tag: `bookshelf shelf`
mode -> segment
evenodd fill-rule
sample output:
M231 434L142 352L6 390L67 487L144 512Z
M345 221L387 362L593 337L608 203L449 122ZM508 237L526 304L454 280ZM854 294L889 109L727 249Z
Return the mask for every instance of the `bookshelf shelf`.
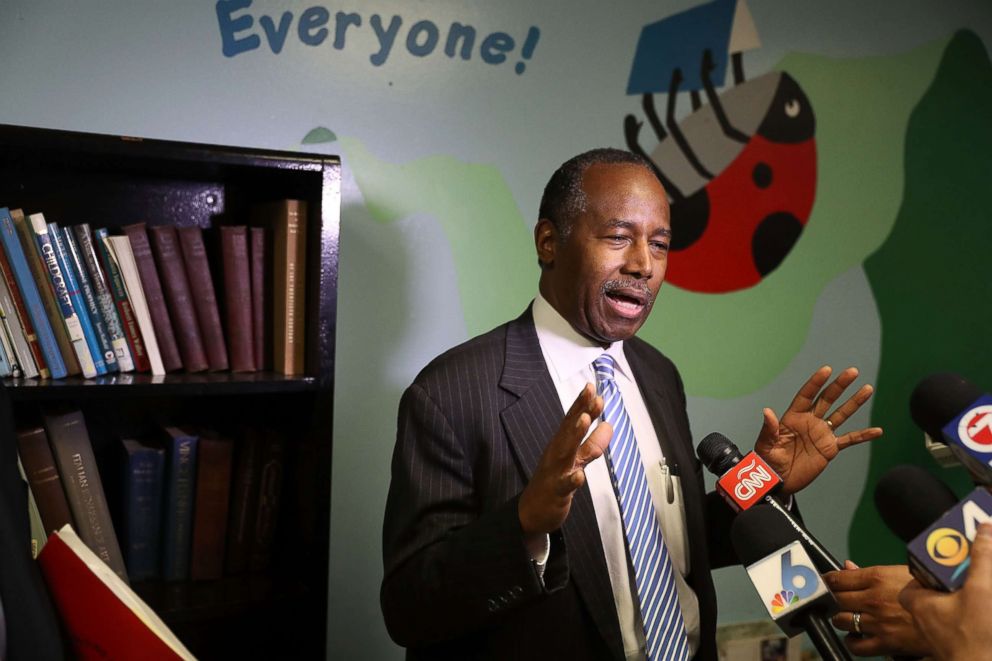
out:
M66 398L83 399L130 397L154 397L173 396L177 397L282 394L301 392L315 392L319 390L318 379L309 376L291 377L269 372L239 374L224 373L206 374L171 374L163 377L144 374L125 374L86 379L73 377L57 380L19 379L5 379L3 383L14 402L57 400Z
M122 506L111 476L123 473L113 458L123 438L145 438L164 424L186 425L232 435L235 461L250 432L280 435L285 446L281 495L273 536L268 563L250 567L255 571L208 581L136 582L138 591L200 660L235 658L324 658L326 636L336 311L339 245L341 164L336 156L61 131L0 124L0 206L44 213L46 220L66 227L86 223L118 235L125 225L199 227L208 233L219 225L250 225L253 212L274 202L305 201L304 352L302 375L287 376L273 371L170 373L164 376L136 373L90 378L0 380L13 405L16 424L36 427L48 409L69 407L81 411L106 489L111 511ZM0 444L14 442L0 435Z

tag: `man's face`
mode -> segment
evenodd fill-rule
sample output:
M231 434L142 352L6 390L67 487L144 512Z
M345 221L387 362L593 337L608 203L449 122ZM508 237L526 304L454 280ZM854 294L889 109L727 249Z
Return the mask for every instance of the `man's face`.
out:
M540 220L534 232L539 258L544 265L540 283L541 292L553 307L582 335L603 346L632 337L646 320L665 275L671 234L668 203L663 187L651 172L639 166L628 164L597 164L587 168L581 184L587 198L586 210L574 219L570 233L564 242L559 242L558 234L548 218Z

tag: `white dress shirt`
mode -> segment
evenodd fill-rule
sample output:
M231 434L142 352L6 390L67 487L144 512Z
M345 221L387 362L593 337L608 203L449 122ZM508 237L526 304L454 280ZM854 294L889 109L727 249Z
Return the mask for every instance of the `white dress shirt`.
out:
M616 362L615 379L634 430L655 508L675 571L674 575L689 641L691 657L699 647L699 609L697 596L684 579L690 570L684 507L679 477L671 475L671 467L666 467L656 430L651 420L640 391L623 351L623 342L615 342L605 350L579 334L539 293L533 304L533 316L542 353L564 410L568 411L586 383L597 383L592 362L604 353L609 353ZM601 457L587 465L585 472L593 502L620 625L626 658L630 660L645 659L645 638L637 604L636 587L629 571L622 518L605 459Z

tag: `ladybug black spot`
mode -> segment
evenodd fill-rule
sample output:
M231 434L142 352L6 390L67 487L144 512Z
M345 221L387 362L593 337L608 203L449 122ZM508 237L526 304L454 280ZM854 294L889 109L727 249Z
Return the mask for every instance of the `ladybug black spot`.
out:
M706 229L709 221L710 207L707 193L705 187L688 197L670 204L672 237L669 250L676 251L688 248L702 236Z
M760 162L754 166L752 173L752 179L757 187L763 189L767 188L772 183L772 169L767 163Z
M803 226L795 216L786 212L776 212L768 215L761 221L752 238L752 256L758 272L764 277L777 268L794 246L802 231Z

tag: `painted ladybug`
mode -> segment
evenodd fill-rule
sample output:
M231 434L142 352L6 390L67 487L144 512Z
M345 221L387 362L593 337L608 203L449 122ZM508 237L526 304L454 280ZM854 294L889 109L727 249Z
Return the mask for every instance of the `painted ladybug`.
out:
M660 141L649 157L637 141L641 123L631 114L625 118L625 136L629 148L650 161L671 197L672 250L666 280L683 289L716 294L752 287L779 266L796 243L811 213L816 187L815 117L807 97L793 78L784 72L772 72L743 83L739 59L735 58L735 85L718 97L708 75L714 66L708 50L703 56L702 79L709 104L699 108L698 96L693 92L693 112L679 123L674 117L681 71L674 69L668 93L667 132L656 114L652 94L642 96L646 117Z

